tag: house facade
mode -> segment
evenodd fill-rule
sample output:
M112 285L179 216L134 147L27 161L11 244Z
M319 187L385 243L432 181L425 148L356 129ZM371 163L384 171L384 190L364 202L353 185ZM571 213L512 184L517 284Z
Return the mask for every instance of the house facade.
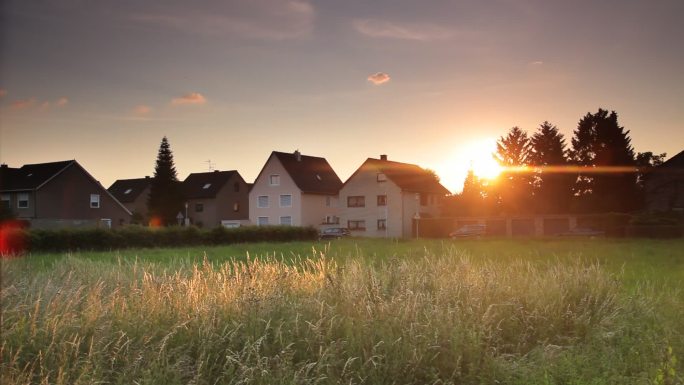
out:
M651 171L646 177L645 184L645 205L647 210L651 212L662 212L675 211L684 212L684 150Z
M216 227L220 226L231 227L238 227L249 222L249 186L237 171L217 171L190 174L182 183L182 190L186 199L186 216L191 224L201 227Z
M148 176L143 178L129 179L121 179L114 182L107 190L132 213L134 221L140 221L140 223L145 223L148 216L148 209L147 205L149 196L151 183L152 179Z
M132 214L75 160L25 165L20 168L12 168L2 164L0 171L0 195L3 208L10 211L18 219L28 221L33 228L92 227L114 228L129 223Z
M433 218L440 215L440 208L443 197L450 193L431 173L416 165L387 160L387 155L381 155L380 159L368 158L350 177L341 188L339 194L340 208L339 213L340 225L349 229L353 236L407 238L415 235L414 218Z
M303 155L298 151L291 153L273 151L255 181L249 194L249 218L251 223L259 226L270 225L313 226L318 228L334 226L338 223L338 212L337 195L342 182L325 158Z

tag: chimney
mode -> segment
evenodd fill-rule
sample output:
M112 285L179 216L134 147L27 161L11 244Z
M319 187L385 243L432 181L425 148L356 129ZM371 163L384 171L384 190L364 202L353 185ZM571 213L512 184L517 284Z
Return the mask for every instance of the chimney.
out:
M8 165L4 163L3 162L0 166L1 169L8 169Z
M301 154L298 149L294 153L295 156L297 161L300 162L301 162Z
M220 171L218 170L214 170L214 173L218 173Z
M380 156L380 160L385 161L389 160L388 159L387 155L385 154L381 154Z
M150 176L145 176L145 179L150 179Z

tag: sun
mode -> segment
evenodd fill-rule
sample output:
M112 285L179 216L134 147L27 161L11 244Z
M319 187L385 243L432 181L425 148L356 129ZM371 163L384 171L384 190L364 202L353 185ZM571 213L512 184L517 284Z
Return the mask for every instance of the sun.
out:
M497 178L502 173L503 169L493 157L492 155L496 150L496 141L492 139L490 140L483 140L470 143L463 148L466 153L465 157L469 161L468 167L473 170L474 174L479 178L492 180Z

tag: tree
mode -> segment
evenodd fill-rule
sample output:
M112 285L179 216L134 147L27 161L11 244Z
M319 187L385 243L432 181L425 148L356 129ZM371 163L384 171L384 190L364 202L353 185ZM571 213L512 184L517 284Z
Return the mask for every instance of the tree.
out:
M586 168L588 172L579 172L575 193L581 198L583 209L595 212L626 212L636 210L639 206L635 156L628 130L618 124L618 117L616 112L599 109L597 113L585 115L580 121L572 139L573 148L571 154L573 162Z
M575 178L575 174L570 174L567 169L568 163L565 140L558 128L545 120L539 127L537 131L530 139L530 149L527 163L534 169L534 204L538 213L556 213L567 212L573 194L572 190Z
M176 215L182 210L184 200L177 177L177 173L175 167L172 153L167 138L163 137L160 146L157 157L154 175L150 187L150 192L148 200L148 209L151 221L158 221L159 224L168 226L177 223Z
M497 188L498 196L502 211L508 214L525 212L530 211L530 206L532 194L532 177L526 172L526 168L530 151L530 142L527 134L518 127L513 127L505 137L501 137L497 142L497 150L494 156L497 161L504 169L498 179Z

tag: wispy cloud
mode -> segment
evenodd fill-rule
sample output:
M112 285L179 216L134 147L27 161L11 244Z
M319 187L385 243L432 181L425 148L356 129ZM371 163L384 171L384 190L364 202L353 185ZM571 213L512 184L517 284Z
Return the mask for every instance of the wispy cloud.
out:
M20 110L27 109L33 107L36 103L36 99L34 98L28 98L30 99L26 99L16 100L11 103L10 108L14 110Z
M390 81L390 76L387 74L382 72L378 72L369 76L368 76L367 80L375 85L380 85Z
M201 105L206 103L206 98L201 94L197 92L192 92L182 96L172 99L171 104L175 106L184 105Z
M150 113L152 109L149 106L145 105L138 105L133 109L133 113L138 116L142 116L146 115Z
M4 89L0 88L0 98L2 98L6 96L7 95L7 91Z
M59 107L63 107L67 105L69 103L69 99L65 97L60 97L55 103L55 105Z
M377 38L386 38L406 40L424 41L445 39L450 37L455 33L451 30L434 24L408 23L400 23L377 19L357 19L353 21L353 26L357 32L370 37Z
M235 36L260 39L279 40L296 38L309 35L312 30L315 13L314 7L309 0L252 0L248 1L228 0L216 5L211 12L197 10L194 4L178 3L172 6L165 3L163 8L148 11L131 15L130 19L134 21L149 24L170 28L189 33L213 36Z

